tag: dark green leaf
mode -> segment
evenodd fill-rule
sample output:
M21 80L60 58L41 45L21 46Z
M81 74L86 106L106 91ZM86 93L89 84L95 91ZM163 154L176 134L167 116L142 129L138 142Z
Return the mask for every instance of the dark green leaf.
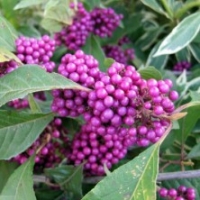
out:
M156 68L157 69L162 69L164 68L166 64L168 59L168 55L164 55L156 57L153 57L154 54L157 50L160 44L159 42L151 51L148 58L145 66L148 67L148 66L152 66Z
M188 46L192 54L197 61L198 62L200 62L200 45L196 43L192 43Z
M138 71L142 77L143 78L147 80L152 78L158 80L162 79L162 74L154 67L150 67L152 66L144 68L138 70Z
M190 158L195 158L200 157L200 144L198 144L194 146L191 150L187 156L187 158L192 159Z
M53 114L36 114L24 113L8 111L0 111L0 159L9 159L14 156L15 156L27 149L37 138L44 129L49 122L53 119Z
M36 200L36 199L33 188L33 182L32 173L34 162L34 157L31 157L28 161L16 169L12 175L9 178L0 196L0 200Z
M183 48L182 50L177 52L176 55L177 61L180 61L178 62L183 61L190 61L191 56L190 53L190 52L187 47Z
M15 49L15 40L17 37L17 33L14 29L12 25L4 18L1 15L0 18L0 47L2 47L10 51L14 51Z
M161 5L155 0L141 0L143 4L149 7L155 11L166 16L167 16L167 12L166 14L164 10L163 10Z
M24 35L25 36L29 37L40 38L41 36L40 32L34 27L30 25L22 25L24 26L20 26L18 29L18 31Z
M136 42L135 44L139 47L144 51L148 49L157 39L158 37L162 32L164 27L160 26L162 27L157 27L149 30L144 33Z
M84 89L84 88L70 80L58 74L54 73L48 73L40 67L35 65L25 65L21 67L20 67L9 74L8 74L0 79L0 106L1 106L7 102L17 98L23 98L27 95L34 92L50 90L55 89Z
M80 199L82 196L82 183L83 175L82 173L83 169L83 165L77 166L78 167L68 165L66 166L60 166L56 168L52 169L46 169L45 171L46 175L52 178L61 186L63 190L67 192L71 198L72 199L77 200L75 199Z
M101 1L99 0L85 0L84 3L85 4L86 4L89 9L90 10L91 10L96 7L100 7L101 5Z
M94 187L89 193L84 196L82 200L112 200L110 199L116 200L120 200L124 199L129 200L138 200L145 199L143 200L152 199L150 200L156 199L156 179L158 171L158 162L159 144L157 143L141 153L138 157L135 158L131 161L115 170L114 172L107 176Z
M180 119L179 123L180 125L180 129L178 130L174 130L174 131L177 136L178 141L182 141L180 142L184 143L188 136L190 134L196 123L200 117L200 105L196 105L188 108L183 111L188 113L187 114L184 118Z
M100 66L99 66L101 70L102 71L106 71L106 69L104 65L105 55L100 45L99 41L96 36L92 36L88 38L86 43L83 48L82 48L85 53L88 54L93 55L98 61Z
M0 194L2 190L6 183L8 179L17 167L19 165L15 162L7 161L0 161L0 180L1 178L0 185Z
M180 22L165 39L164 39L156 53L153 55L156 56L168 54L172 54L175 53L179 51L188 45L195 37L198 33L200 28L199 19L200 21L200 13L198 12L195 13L190 15Z

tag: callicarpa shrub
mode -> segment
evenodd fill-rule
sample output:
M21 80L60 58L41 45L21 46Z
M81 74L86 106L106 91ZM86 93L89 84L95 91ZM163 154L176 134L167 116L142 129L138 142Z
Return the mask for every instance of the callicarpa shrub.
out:
M1 0L0 5L0 126L0 200L30 200L34 199L41 200L105 200L109 199L120 200L200 200L199 181L200 174L199 133L200 106L199 35L199 1L143 1L83 0L13 1Z

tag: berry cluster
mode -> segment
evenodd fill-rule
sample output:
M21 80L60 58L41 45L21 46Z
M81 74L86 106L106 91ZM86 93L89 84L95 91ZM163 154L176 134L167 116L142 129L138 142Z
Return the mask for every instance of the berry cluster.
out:
M72 25L69 26L62 29L62 31L55 34L54 37L56 41L56 44L59 45L63 44L67 46L68 49L73 50L77 50L85 44L87 38L92 30L91 18L89 12L86 11L82 4L83 3L78 3L77 8L77 12L72 24ZM74 5L72 3L71 8L74 9Z
M168 125L168 121L161 117L174 111L174 105L173 101L177 100L179 94L175 91L171 91L172 83L169 79L161 80L150 79L147 81L141 78L140 74L135 69L133 66L128 66L115 62L110 67L105 75L101 76L100 80L95 83L94 90L89 93L88 100L88 105L89 107L88 112L84 113L84 117L86 121L90 121L91 125L98 129L103 126L107 129L125 126L129 128L134 126L137 130L136 135L137 141L137 145L142 146L147 146L150 142L155 143L163 134Z
M71 147L72 151L69 158L70 162L72 162L76 165L78 165L84 162L84 161L88 161L87 162L84 167L86 173L89 175L89 174L100 175L104 174L104 166L105 164L109 170L113 166L111 165L118 163L120 159L121 159L126 155L127 151L126 145L125 147L123 143L123 138L119 137L120 136L116 133L110 134L100 135L93 131L91 126L89 125L91 124L87 124L83 126L82 125L81 131L77 134L76 135L74 139Z
M92 33L101 37L110 37L115 29L119 26L120 22L123 17L122 15L118 15L112 8L95 8L90 12L86 11L82 3L79 2L77 6L76 16L74 18L72 24L68 26L63 28L60 32L55 33L54 38L56 42L57 45L60 45L64 44L69 50L77 50L79 49L85 44L88 37L90 33ZM75 9L75 5L71 3L71 9Z
M108 37L112 36L112 34L117 27L119 26L120 22L123 17L123 15L119 15L111 8L94 8L90 14L91 15L91 19L93 27L93 33L98 36L104 38L104 37Z
M53 90L54 99L51 107L53 111L62 116L70 116L75 117L82 114L86 122L73 141L70 158L71 162L78 164L86 160L85 170L93 174L99 175L103 173L103 164L108 163L107 167L110 168L114 162L111 160L116 155L112 154L114 146L113 147L114 138L118 141L121 151L124 157L129 147L133 145L143 146L147 146L158 141L165 131L169 124L167 119L162 117L169 114L174 111L174 105L173 101L177 100L178 96L178 92L171 90L173 84L169 79L156 81L155 79L144 80L132 65L127 66L118 62L114 62L108 69L106 73L102 73L98 68L98 62L90 55L86 55L80 49L73 55L67 54L62 58L62 62L57 71L64 76L92 90L89 92L70 90ZM101 152L100 146L107 146L105 152ZM106 145L107 137L110 138L110 147ZM89 147L90 150L86 151L84 147ZM90 134L95 135L93 138L90 138ZM90 163L90 156L94 159ZM110 156L110 161L107 156L108 152ZM93 153L93 151L98 153Z
M175 66L174 64L173 70L176 71L180 71L189 70L191 67L191 63L187 61L180 61L182 62L178 62Z
M46 71L48 72L52 72L55 67L55 63L51 61L50 60L50 59L52 56L55 49L55 41L51 39L48 35L44 35L43 37L39 39L33 38L27 38L22 36L17 39L16 42L16 54L17 56L23 63L28 64L37 64L43 66Z
M61 63L58 68L58 73L80 84L89 88L92 88L97 80L99 79L100 73L98 66L98 61L91 56L92 55L87 55L82 52L84 51L78 50L74 55L70 54L66 54L62 59ZM65 90L54 90L53 93L53 98L54 96L53 102L51 107L53 112L57 112L61 116L70 116L74 117L79 115L86 111L87 106L88 92L83 91L67 90L69 89Z
M158 192L160 196L166 199L173 200L195 200L196 198L195 189L191 188L187 188L186 186L182 186L182 185L177 188L179 189L170 188L172 189L161 188Z
M0 77L4 76L4 75L9 73L16 69L18 67L16 62L12 61L7 61L9 62L4 62L0 63Z
M63 144L68 143L67 131L65 129L62 125L62 123L61 119L57 118L55 118L45 129L38 139L33 143L31 147L30 147L24 152L13 158L13 160L21 164L23 163L31 156L42 146L43 146L40 152L35 158L35 169L41 171L42 169L51 167L58 163L60 163L62 160L67 154L67 148L63 146ZM59 140L63 141L62 142L61 144Z
M112 58L116 61L123 64L127 64L135 58L134 51L134 50L129 48L127 49L123 49L121 46L117 45L107 45L103 47L103 49L105 53L106 56Z

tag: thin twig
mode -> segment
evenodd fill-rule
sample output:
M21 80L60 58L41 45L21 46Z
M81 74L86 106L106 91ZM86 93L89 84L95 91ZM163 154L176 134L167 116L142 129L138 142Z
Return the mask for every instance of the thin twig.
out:
M170 180L176 179L193 178L200 178L200 170L190 170L192 171L175 172L163 173L159 173L158 176L157 181ZM37 183L45 183L49 185L56 186L55 184L51 183L50 182L48 178L47 178L43 175L34 175L34 182ZM95 184L102 180L105 177L101 176L99 177L91 177L85 178L83 182L89 184Z

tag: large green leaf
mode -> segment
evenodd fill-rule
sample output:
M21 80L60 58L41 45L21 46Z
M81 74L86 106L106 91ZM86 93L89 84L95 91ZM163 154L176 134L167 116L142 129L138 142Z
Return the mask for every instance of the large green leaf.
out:
M32 6L38 5L43 3L48 1L46 0L36 0L32 1L28 0L22 0L15 6L14 10L15 8L15 10L25 8Z
M142 77L143 78L147 80L153 78L157 80L158 80L162 79L162 75L155 67L149 66L151 67L142 68L138 70L138 71Z
M156 57L153 57L154 54L157 50L160 44L159 42L151 51L148 58L145 66L148 67L148 66L152 66L156 68L157 69L162 69L164 68L166 64L168 59L168 55L164 55Z
M40 67L35 65L25 65L22 67L20 67L9 74L5 76L0 79L0 106L11 100L18 98L22 98L26 96L26 95L34 92L50 90L55 89L83 89L85 88L64 77L58 74L54 73L48 73Z
M61 166L51 169L46 169L45 172L46 175L52 178L61 186L61 188L69 194L71 200L81 199L82 195L82 189L83 171L83 165L77 166L77 167L69 165L65 166Z
M24 113L8 111L0 111L0 159L9 159L14 156L15 156L27 149L37 138L44 129L49 122L53 119L53 114L36 114Z
M15 40L17 37L17 33L12 26L6 19L1 16L0 17L0 25L1 23L0 28L0 47L6 48L7 49L11 51L14 51L15 49Z
M1 178L0 185L0 194L2 190L11 174L12 174L17 167L19 165L15 162L7 161L0 161L0 180Z
M82 200L120 200L124 199L129 200L152 200L156 199L156 179L158 171L158 164L159 142L141 153L138 157L135 158L131 161L115 170L114 172L108 175L101 181L87 194L83 198Z
M171 54L175 53L179 51L188 45L195 37L198 33L200 28L200 22L199 24L200 16L200 12L199 12L192 14L187 17L176 26L172 31L163 41L157 51L154 55L155 56L163 55L167 54Z
M101 70L102 71L106 71L106 69L104 65L105 55L100 45L99 41L96 36L92 36L88 38L86 43L83 48L82 48L85 53L93 55L98 61L100 66L99 66Z
M28 161L15 170L14 172L9 178L1 194L0 195L0 200L36 200L36 199L33 188L33 182L32 173L34 162L34 157L31 157Z

